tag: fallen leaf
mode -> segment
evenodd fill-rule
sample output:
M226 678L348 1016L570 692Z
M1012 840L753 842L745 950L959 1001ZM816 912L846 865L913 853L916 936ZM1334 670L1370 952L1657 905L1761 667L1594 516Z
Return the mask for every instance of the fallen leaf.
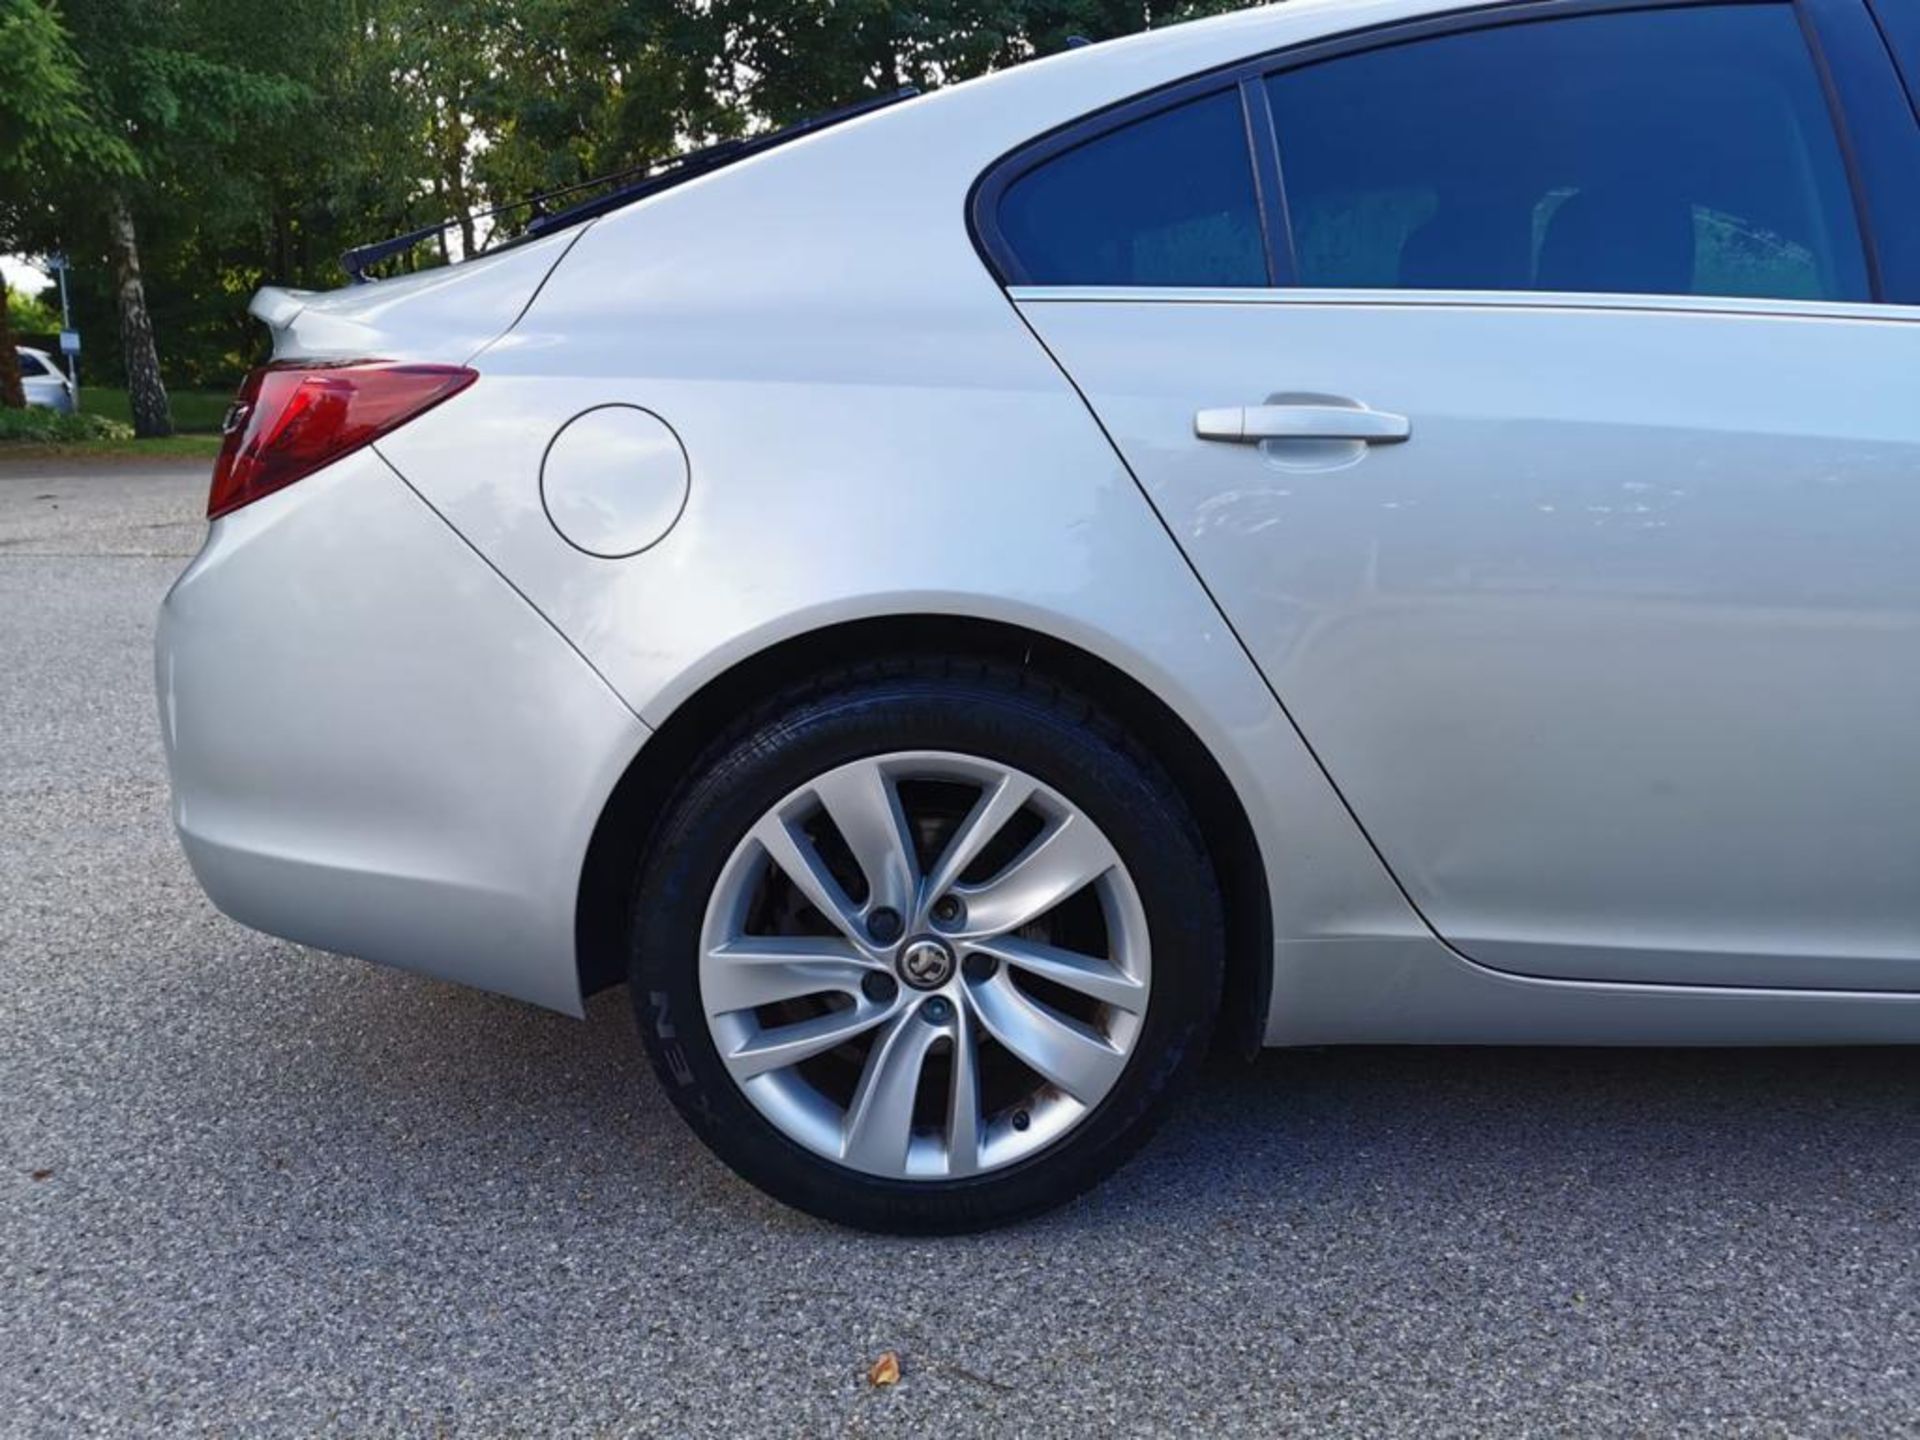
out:
M44 1181L52 1177L55 1172L51 1169L37 1169L31 1172L31 1179L35 1181Z
M868 1381L871 1386L878 1388L887 1387L897 1384L901 1377L900 1363L896 1352L889 1350L882 1353L875 1361L868 1371Z

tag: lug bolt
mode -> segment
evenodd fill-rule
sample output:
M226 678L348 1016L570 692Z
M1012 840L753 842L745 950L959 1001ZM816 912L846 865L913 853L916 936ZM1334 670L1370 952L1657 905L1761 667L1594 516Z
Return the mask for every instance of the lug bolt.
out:
M1026 1110L1022 1109L1014 1112L1011 1118L1012 1127L1017 1131L1024 1132L1030 1127L1030 1115Z
M933 1024L944 1024L951 1018L952 1008L947 1000L939 996L934 996L925 1001L921 1008L923 1018Z
M967 954L963 962L963 973L969 981L982 982L992 978L997 971L999 963L995 956L977 951Z
M902 919L898 912L890 908L881 907L871 913L867 921L868 932L873 941L880 944L890 944L899 938L903 928Z
M879 971L874 971L867 974L862 980L862 990L868 999L874 1002L883 1004L891 1002L898 993L898 983L892 975Z
M935 921L944 925L952 925L960 920L964 912L960 900L955 896L949 894L939 898L932 907L932 917Z

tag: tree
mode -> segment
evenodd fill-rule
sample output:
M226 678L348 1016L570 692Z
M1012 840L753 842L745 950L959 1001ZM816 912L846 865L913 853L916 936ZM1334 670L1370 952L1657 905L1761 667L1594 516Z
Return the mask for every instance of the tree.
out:
M0 179L0 196L27 197L27 224L0 225L0 249L67 250L75 323L86 332L94 374L125 368L142 434L166 428L165 385L226 388L260 355L261 333L245 314L244 297L264 282L330 289L344 280L336 258L345 247L454 217L437 255L429 244L389 263L393 271L458 257L523 228L531 212L519 207L490 222L472 216L541 193L910 84L927 89L1062 48L1074 34L1096 40L1245 0L1147 4L1138 0L420 0L59 0L73 27L61 67L81 116L120 148L116 162L71 165L56 183L38 163L32 181ZM0 56L0 168L21 169L12 116L30 91L19 63ZM0 0L0 11L46 31L52 0Z
M389 18L398 0L305 0L293 6L225 5L193 0L199 6L194 43L220 63L245 68L275 85L274 103L249 109L238 123L211 125L204 116L172 134L137 204L143 278L169 384L224 389L261 356L264 334L245 313L244 298L264 282L330 290L343 281L336 257L344 247L448 213L422 175L425 121L419 96L396 76L396 39ZM104 273L97 270L75 275L75 315L94 324L110 320L118 306ZM99 363L120 363L117 348Z
M482 69L475 82L452 92L445 104L464 113L466 133L479 142L470 152L474 195L496 205L671 156L686 145L740 130L741 118L705 84L704 29L693 7L681 0L496 0L485 8L485 50L468 58ZM525 211L502 217L509 234L526 222Z
M268 67L278 52L259 48L256 11L285 13L306 8L243 6L233 0L69 0L75 49L81 58L88 110L124 140L136 163L128 170L72 172L61 204L70 229L98 236L111 263L119 334L136 436L170 435L172 423L144 281L138 215L159 191L171 185L204 198L217 195L224 182L223 151L240 142L248 125L270 124L305 98L304 88Z
M125 147L98 127L84 105L84 83L80 65L56 10L39 0L0 0L0 135L8 138L0 148L0 253L24 249L49 224L48 199L64 177L84 168L116 174L131 166L132 157ZM0 286L0 405L23 409L26 399L16 356L9 294Z
M923 89L955 82L1065 48L1070 38L1107 39L1176 20L1243 7L1252 0L1193 0L1159 6L1136 0L795 0L714 0L704 11L713 30L708 84L746 111L778 123L908 85Z

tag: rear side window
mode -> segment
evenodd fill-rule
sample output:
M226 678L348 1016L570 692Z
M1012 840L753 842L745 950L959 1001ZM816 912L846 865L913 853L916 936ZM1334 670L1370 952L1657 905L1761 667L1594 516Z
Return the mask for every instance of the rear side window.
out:
M18 357L20 370L23 377L30 378L44 377L48 373L46 367L34 356L21 353Z
M1845 169L1814 62L1790 5L1768 3L1691 6L1522 23L1404 43L1284 71L1268 79L1300 284L1321 287L1600 292L1849 300L1868 299L1866 266Z
M1011 182L1001 198L996 216L1004 243L1018 261L1024 282L1039 285L1257 287L1270 283L1243 112L1237 91L1226 90L1110 131L1052 158Z

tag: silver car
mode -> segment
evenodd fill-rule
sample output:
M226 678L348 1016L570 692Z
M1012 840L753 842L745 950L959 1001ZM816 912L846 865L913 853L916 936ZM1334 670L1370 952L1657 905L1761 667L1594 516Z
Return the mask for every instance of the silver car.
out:
M27 405L49 408L64 414L74 413L74 399L71 381L53 357L43 351L27 347L15 347Z
M1888 1043L1920 1038L1920 94L1920 10L1900 0L1297 1L1054 56L977 82L689 161L468 264L327 294L261 292L277 358L242 391L213 486L209 537L164 604L157 675L181 841L213 901L258 929L578 1013L587 995L626 980L656 1074L691 1126L741 1175L796 1206L855 1226L937 1232L1006 1222L1082 1191L1134 1150L1209 1045Z

